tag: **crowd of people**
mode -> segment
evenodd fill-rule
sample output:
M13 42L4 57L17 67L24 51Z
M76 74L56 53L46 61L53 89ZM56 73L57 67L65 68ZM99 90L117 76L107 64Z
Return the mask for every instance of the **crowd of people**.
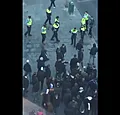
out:
M59 107L61 103L65 106L64 110L64 114L67 115L90 115L90 113L93 115L97 115L98 83L97 74L97 70L94 62L95 62L96 53L98 52L98 49L95 43L94 43L92 48L88 50L90 50L90 56L89 61L87 66L84 66L83 59L84 61L84 54L83 41L85 33L85 32L89 30L88 34L92 37L92 28L94 20L93 19L86 11L81 21L81 26L80 30L81 34L81 38L77 44L76 43L76 38L78 30L75 28L72 29L68 32L72 33L71 40L71 45L73 44L76 49L77 51L78 49L78 53L77 55L75 54L73 58L68 62L65 59L65 55L67 51L67 47L63 43L61 47L57 47L56 52L56 62L54 63L56 72L55 76L51 76L51 71L50 64L46 65L46 61L50 60L48 56L47 55L47 50L42 50L40 55L37 61L37 71L32 73L32 68L28 59L24 65L24 70L25 74L23 76L23 95L26 97L29 91L29 89L28 91L30 84L32 87L32 91L33 101L36 102L40 99L40 96L43 96L41 106L47 110L48 111L57 114L57 110ZM49 24L52 25L51 20L51 13L52 15L51 8L53 4L55 9L55 3L54 5L55 0L51 0L51 4L46 11L47 17L47 18L42 28L42 33L41 31L42 39L42 43L44 44L46 36L46 24L49 20ZM61 42L58 38L57 32L58 32L60 24L59 20L59 16L57 16L54 23L52 27L53 35L51 39L52 41L54 37L56 38L56 42ZM27 22L27 31L24 36L30 35L28 36L33 36L30 34L32 22L31 16L29 16ZM90 25L88 29L88 20L90 16ZM66 65L69 65L69 72L66 68ZM44 85L46 82L46 86ZM90 61L93 60L92 62Z

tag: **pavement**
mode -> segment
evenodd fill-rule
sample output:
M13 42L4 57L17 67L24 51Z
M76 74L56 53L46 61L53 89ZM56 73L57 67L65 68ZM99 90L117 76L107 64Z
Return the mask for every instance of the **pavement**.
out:
M50 4L49 0L23 0L23 66L27 59L31 60L30 61L30 63L32 67L32 73L37 71L37 64L36 60L37 60L40 54L42 46L41 41L42 37L41 36L41 28L46 18L46 12L45 14L46 9ZM68 9L64 7L65 3L65 0L56 0L56 9L52 8L52 21L53 23L55 18L58 14L60 18L60 28L58 34L58 38L60 39L60 43L58 44L54 43L50 41L52 34L52 33L51 29L47 30L47 35L46 40L45 49L47 49L48 56L50 60L47 63L46 61L46 65L50 63L52 75L53 78L55 75L55 69L54 65L56 60L56 55L55 51L57 47L64 43L65 44L67 48L67 52L65 56L65 60L68 61L70 61L74 54L77 54L77 52L75 48L72 48L74 47L70 45L71 39L70 41L71 35L68 31L75 27L79 29L80 25L80 21L82 17L81 13L80 13L76 7L73 15L69 15L67 10ZM83 61L85 66L87 65L89 58L89 50L92 46L93 42L97 44L95 39L93 38L89 38L89 36L87 35L85 35L84 42L84 59ZM30 37L24 37L24 34L26 30L25 21L28 15L32 15L31 16L33 20L33 24L31 32L32 36ZM60 107L58 110L58 115L64 115L63 110L64 106L62 103ZM31 87L30 85L29 90L28 96L27 98L31 101L32 101L31 92ZM98 57L96 56L95 64L98 69L98 60L97 62ZM78 41L80 40L80 36L78 33L77 40ZM38 104L40 107L41 100L39 103L35 103ZM42 99L41 97L40 100Z

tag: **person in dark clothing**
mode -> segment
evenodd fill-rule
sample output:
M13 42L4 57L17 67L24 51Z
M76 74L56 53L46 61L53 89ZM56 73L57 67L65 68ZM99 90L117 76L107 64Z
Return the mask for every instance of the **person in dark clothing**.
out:
M57 47L56 52L56 59L58 60L59 59L63 60L63 58L64 58L62 53L59 47Z
M96 78L97 76L97 71L96 66L93 66L92 73L92 79Z
M23 76L23 95L26 96L27 96L28 89L29 85L29 81L27 77L28 76Z
M60 77L61 79L61 74L63 73L64 65L61 60L60 58L57 62L56 60L55 66L56 70L56 77Z
M94 24L94 20L92 16L91 16L89 24L89 30L88 34L90 37L91 39L92 37L92 29Z
M51 8L53 4L54 7L53 8L57 7L55 5L55 0L50 0L51 2L50 6Z
M43 69L43 67L41 67L41 69L37 72L37 76L40 83L41 81L41 92L43 89L44 79L45 77L45 73Z
M40 99L38 99L39 97L39 82L36 74L33 74L33 75L32 79L33 77L32 81L32 85L33 85L32 89L33 97L33 101L35 102Z
M84 56L83 51L85 50L82 49L78 51L78 60L82 67L83 67L83 58Z
M65 95L64 93L63 101L66 107L68 106L68 104L72 99L71 91L68 89L67 88Z
M46 14L47 18L44 24L45 26L48 21L49 21L49 24L52 25L51 20L52 10L51 12L51 7L48 7L46 10Z
M81 50L83 48L83 44L81 39L77 44L76 46L76 50Z
M44 62L49 60L49 58L47 56L47 51L45 50L41 50L41 56L40 54L39 58L42 57L43 57L43 60Z
M45 62L43 61L43 57L41 57L37 60L37 64L38 72L41 68L42 66L44 68L45 66Z
M45 68L45 75L46 79L49 79L51 76L50 64L48 64Z
M93 72L92 65L89 63L88 62L86 70L85 71L88 75L90 79L90 76L92 76L92 70Z
M62 46L61 45L60 50L63 56L63 58L66 52L66 47L63 43Z
M46 79L46 84L48 89L50 89L50 83L53 83L52 77L50 77Z
M94 66L94 61L97 51L98 53L98 48L97 48L95 43L94 43L92 48L90 49L90 53L89 64L91 62L91 58L93 58L93 64Z
M30 84L32 82L31 71L32 73L31 64L30 66L29 61L28 59L24 65L25 76L26 75L30 76L28 77Z
M77 60L76 55L75 53L74 58L72 58L70 62L70 67L72 73L72 69L73 69L77 67L78 58Z
M78 93L79 88L77 83L76 82L74 86L73 86L71 91L72 97L76 97L77 95L77 91Z
M84 100L85 110L85 115L90 115L90 112L92 112L93 106L92 108L93 104L92 106L93 101L93 97L91 96L87 96L87 98L86 96Z

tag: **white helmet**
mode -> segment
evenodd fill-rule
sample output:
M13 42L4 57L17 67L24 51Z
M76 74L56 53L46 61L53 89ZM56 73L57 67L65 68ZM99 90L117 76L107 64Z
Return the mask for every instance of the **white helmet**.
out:
M43 60L43 57L40 57L40 60Z
M29 60L25 61L28 63L29 63Z
M43 67L41 67L42 72L43 71Z

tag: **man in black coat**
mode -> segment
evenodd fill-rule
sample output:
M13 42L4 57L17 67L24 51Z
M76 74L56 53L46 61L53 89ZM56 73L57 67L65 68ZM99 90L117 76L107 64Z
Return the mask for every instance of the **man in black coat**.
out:
M28 89L29 85L29 81L27 77L28 76L23 76L23 95L26 96L27 96Z
M62 53L59 47L56 49L56 59L59 60L59 59L63 60L63 58L64 58Z
M32 82L31 73L32 71L30 63L29 65L29 60L27 60L24 66L25 75L26 75L30 76L28 77L30 84Z
M71 71L75 68L77 68L77 64L78 60L76 57L76 53L74 56L75 57L71 59L70 63L70 67Z
M62 46L61 45L60 50L64 58L66 51L66 47L63 43Z
M41 50L41 54L39 58L42 57L43 57L43 60L44 62L49 60L48 56L47 55L47 51L45 50Z
M93 66L94 64L94 60L96 56L96 54L98 51L98 49L95 43L94 43L92 48L90 50L90 55L89 62L90 64L92 57L93 59Z
M83 59L84 55L83 51L85 50L82 49L78 51L78 60L82 67L83 69L83 61L84 57Z
M41 68L42 66L44 68L45 67L45 63L43 59L43 57L41 57L37 60L37 64L38 72Z
M40 83L41 81L41 92L43 89L43 87L45 75L44 68L42 66L41 69L37 72L37 76Z
M81 39L77 44L76 46L76 50L80 50L83 49L83 44Z

